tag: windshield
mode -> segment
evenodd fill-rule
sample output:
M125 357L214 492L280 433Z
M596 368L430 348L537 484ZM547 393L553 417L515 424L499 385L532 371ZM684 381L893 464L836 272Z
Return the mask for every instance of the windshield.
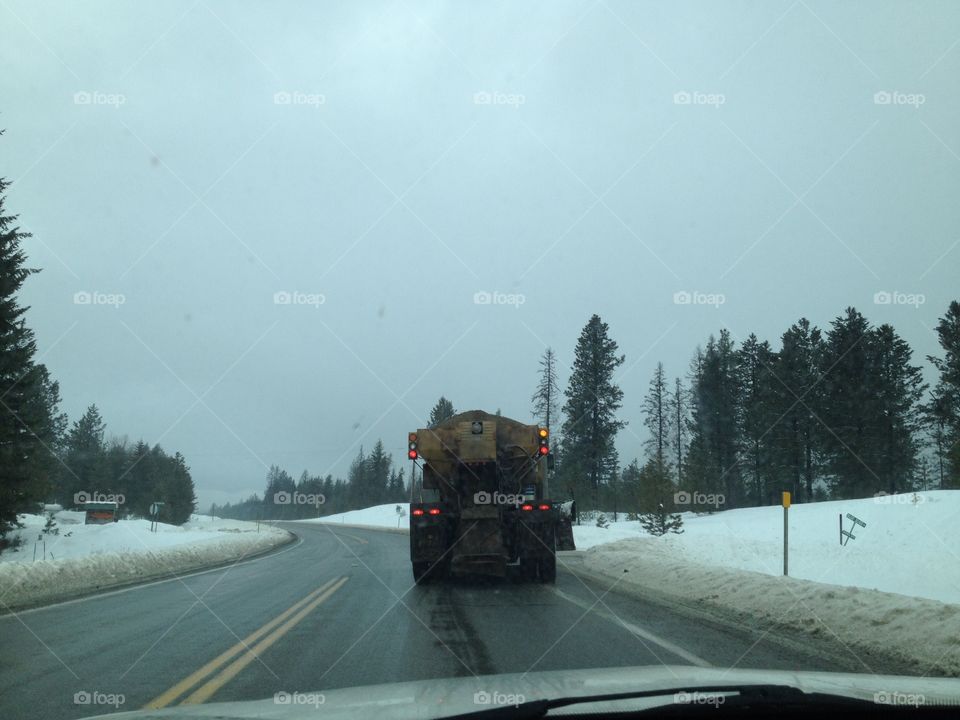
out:
M641 3L625 0L507 3L401 1L240 3L212 0L132 3L0 0L0 568L0 716L62 718L233 701L330 710L348 687L388 711L417 690L384 690L389 683L465 679L469 686L420 686L441 709L454 693L476 711L573 691L570 672L595 694L633 682L685 688L675 703L697 704L696 677L765 685L776 671L832 673L839 687L859 682L878 703L923 704L922 678L960 676L960 229L960 6L895 0Z

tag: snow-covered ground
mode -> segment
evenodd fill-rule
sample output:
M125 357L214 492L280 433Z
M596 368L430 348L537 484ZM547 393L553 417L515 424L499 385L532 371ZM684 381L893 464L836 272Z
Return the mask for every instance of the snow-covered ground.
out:
M289 532L267 525L238 521L194 515L184 526L157 524L157 532L151 532L148 520L123 520L105 525L83 525L83 512L59 511L55 515L59 533L43 534L46 515L21 515L20 520L26 527L16 532L25 542L16 552L8 550L0 555L0 607L12 608L52 601L95 590L194 570L251 556L286 542L291 538Z

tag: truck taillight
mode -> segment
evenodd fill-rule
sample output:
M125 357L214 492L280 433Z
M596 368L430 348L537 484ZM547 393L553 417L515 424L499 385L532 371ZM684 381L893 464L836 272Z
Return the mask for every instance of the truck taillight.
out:
M549 453L549 444L548 440L549 432L546 428L540 428L538 432L539 438L539 453L542 457Z
M520 509L523 511L533 511L535 507L531 504L523 504Z
M549 504L543 503L538 506L539 510L544 511L548 511L552 508Z
M413 509L411 514L414 516L423 516L425 513L424 509L420 508L417 508Z
M408 458L415 461L418 457L418 438L415 432L408 433Z
M438 508L434 507L429 509L429 514L433 516L440 515L442 511Z

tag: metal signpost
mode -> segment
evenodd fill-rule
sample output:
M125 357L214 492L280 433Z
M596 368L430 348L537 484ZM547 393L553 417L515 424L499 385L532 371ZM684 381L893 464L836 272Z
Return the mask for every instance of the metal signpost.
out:
M152 532L156 532L157 519L160 509L165 503L156 501L154 501L150 506L149 510L151 521L151 525L150 529Z
M845 516L853 523L851 531L845 531L843 528L843 514L841 513L839 517L840 531L840 545L845 546L850 539L857 539L853 532L858 526L865 528L866 527L866 523L849 513Z
M791 493L786 491L782 493L783 519L784 523L783 528L783 575L788 576L788 513L791 503Z

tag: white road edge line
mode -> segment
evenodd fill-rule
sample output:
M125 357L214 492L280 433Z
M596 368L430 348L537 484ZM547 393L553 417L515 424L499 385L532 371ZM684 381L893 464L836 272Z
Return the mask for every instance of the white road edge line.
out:
M52 609L139 590L166 583L174 582L201 575L221 571L225 571L282 554L297 547L303 543L303 538L297 535L297 541L280 550L239 562L235 564L229 564L203 570L199 570L174 577L152 581L115 590L96 593L37 607L20 610L7 611L0 615L0 621L7 619Z
M553 592L561 598L595 614L621 627L625 627L628 631L697 666L706 668L713 667L709 662L687 651L675 644L652 633L634 624L616 617L610 613L597 607L593 603L570 595L554 587Z

